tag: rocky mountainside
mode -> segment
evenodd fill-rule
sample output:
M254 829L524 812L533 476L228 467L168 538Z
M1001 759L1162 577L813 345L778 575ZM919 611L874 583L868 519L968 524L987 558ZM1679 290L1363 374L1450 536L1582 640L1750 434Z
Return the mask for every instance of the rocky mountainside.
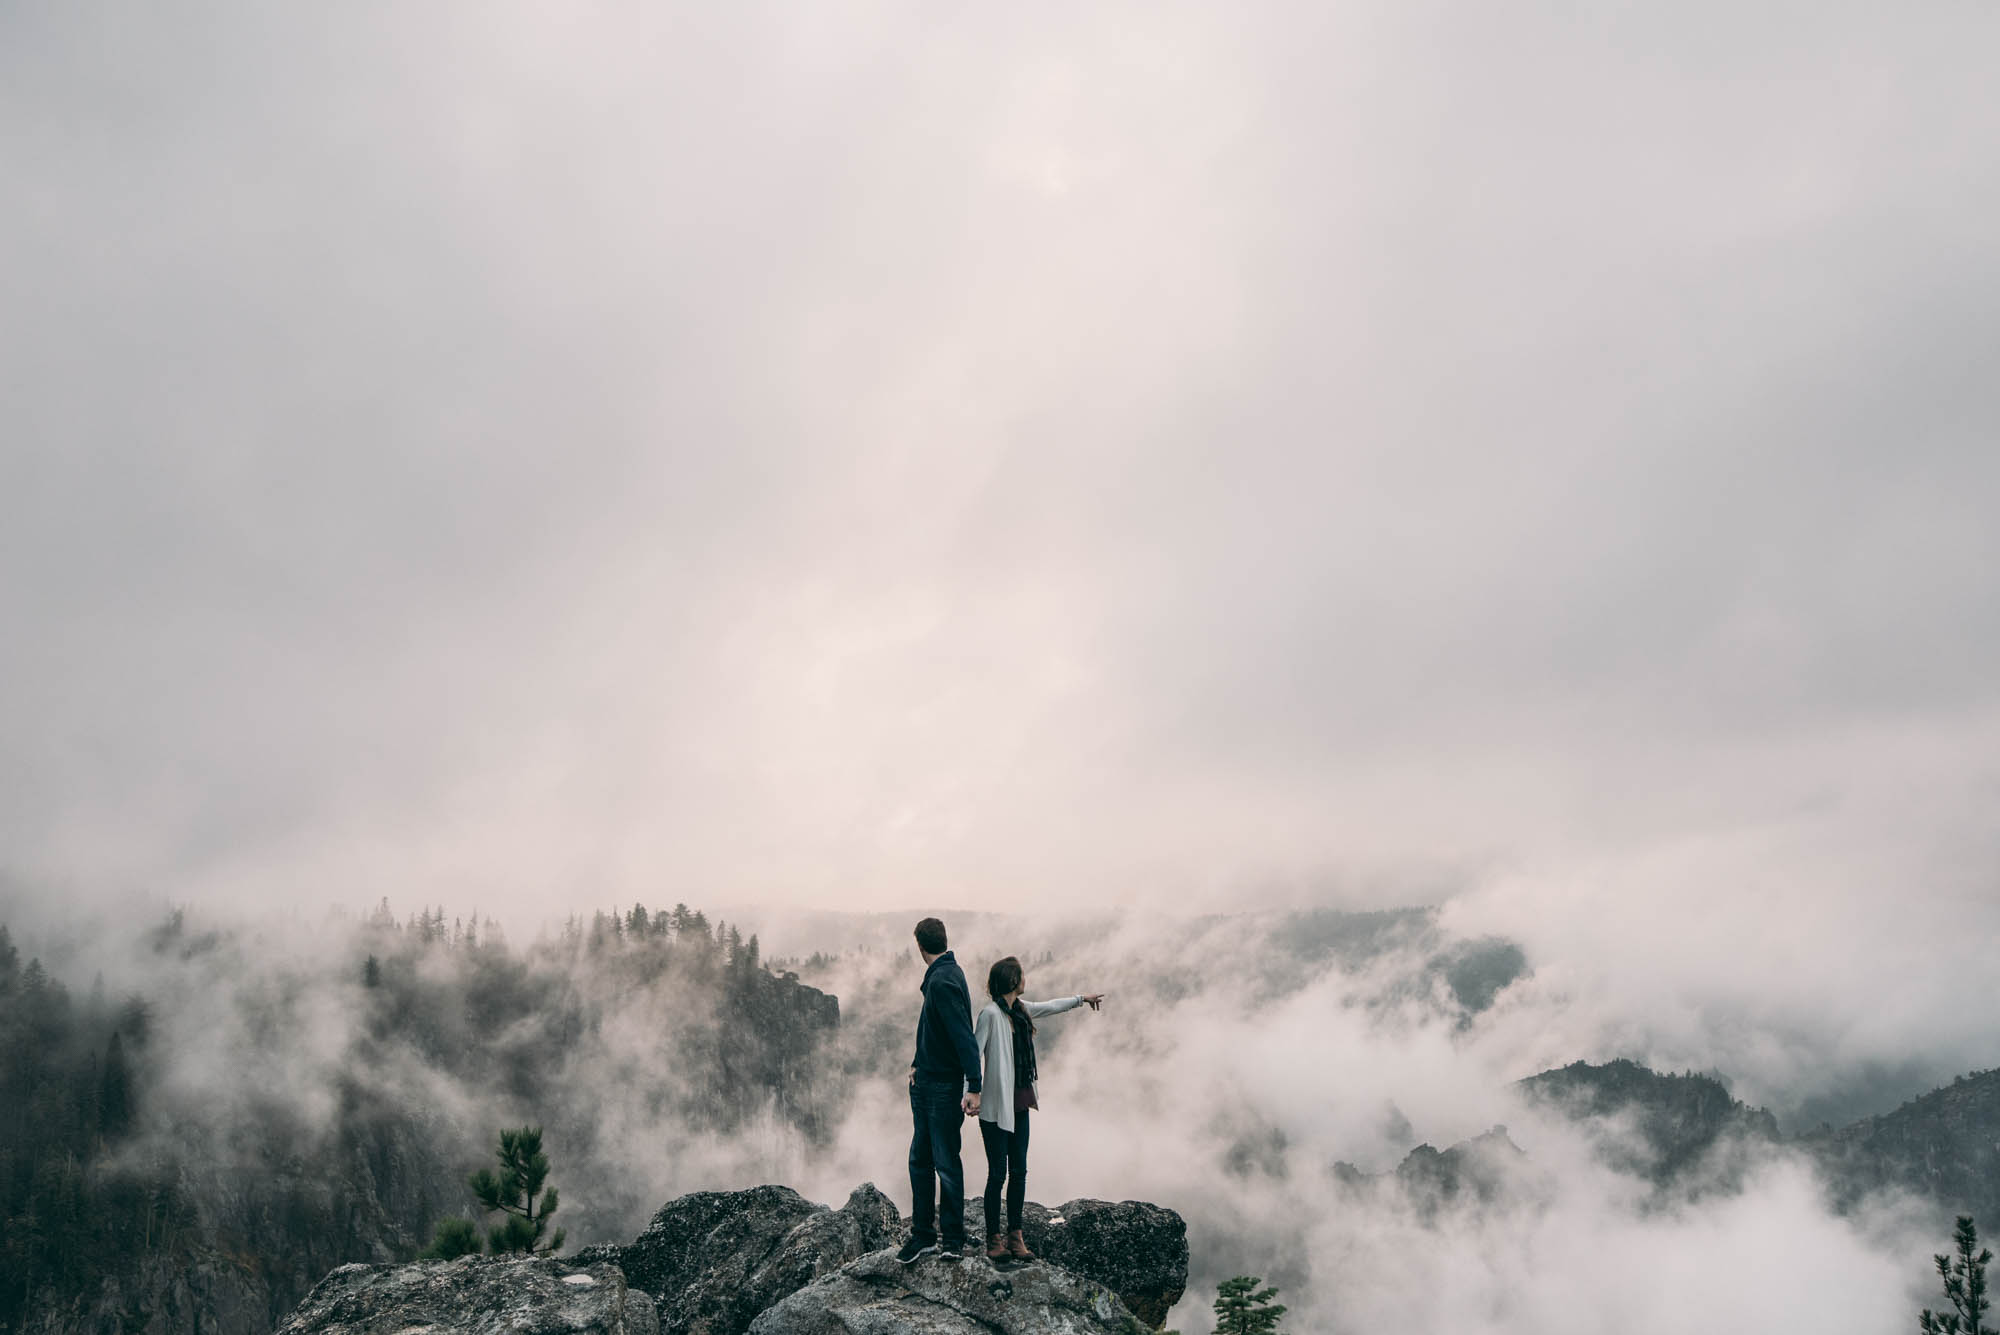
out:
M1599 1151L1613 1166L1664 1186L1677 1182L1721 1146L1742 1141L1769 1144L1781 1140L1776 1120L1768 1111L1742 1104L1715 1078L1691 1073L1663 1074L1622 1058L1599 1066L1580 1061L1521 1080L1516 1086L1530 1102L1549 1106L1598 1130Z
M1983 1223L2000 1223L2000 1069L1961 1075L1953 1084L1911 1100L1889 1113L1861 1120L1843 1128L1809 1133L1799 1143L1814 1155L1843 1205L1884 1187L1904 1188L1938 1204L1944 1214L1970 1213Z
M1970 1073L1947 1086L1911 1100L1892 1112L1794 1137L1783 1136L1770 1113L1735 1100L1719 1081L1705 1075L1664 1075L1627 1060L1598 1065L1579 1062L1531 1077L1518 1085L1528 1096L1598 1129L1600 1153L1616 1166L1649 1178L1659 1187L1728 1186L1758 1147L1787 1146L1807 1153L1816 1163L1837 1205L1848 1209L1872 1192L1898 1189L1935 1203L1940 1219L1967 1212L1982 1220L2000 1219L2000 1070Z
M891 1202L866 1183L838 1210L815 1204L782 1186L692 1194L668 1203L632 1244L587 1248L574 1259L466 1257L447 1262L341 1266L325 1277L279 1328L279 1335L782 1335L995 1335L1136 1335L1157 1325L1184 1288L1187 1264L1184 1223L1173 1212L1143 1203L1072 1202L1053 1211L1033 1208L1038 1244L1067 1258L993 1264L980 1255L949 1262L931 1255L908 1267L897 1262L892 1249L907 1233Z
M89 1296L37 1305L21 1323L20 1328L35 1335L176 1335L198 1332L202 1335L266 1335L287 1309L274 1303L272 1282L238 1257L207 1246L181 1246L149 1254L109 1274Z

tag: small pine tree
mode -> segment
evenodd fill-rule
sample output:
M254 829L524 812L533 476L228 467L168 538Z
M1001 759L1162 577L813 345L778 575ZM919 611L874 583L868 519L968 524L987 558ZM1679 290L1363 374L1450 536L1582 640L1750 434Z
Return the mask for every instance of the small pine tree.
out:
M369 988L376 988L380 986L381 978L381 967L378 958L371 953L365 959L362 975L363 986Z
M1920 1313L1919 1324L1921 1335L1997 1335L1993 1328L1982 1323L1982 1317L1992 1306L1986 1295L1986 1266L1994 1258L1990 1250L1979 1248L1973 1217L1958 1216L1955 1229L1956 1258L1940 1254L1933 1258L1947 1297L1954 1309L1954 1313L1940 1316L1926 1308Z
M450 1260L465 1255L478 1253L482 1247L477 1227L471 1220L458 1217L447 1217L438 1221L431 1243L420 1255L420 1259Z
M1240 1276L1222 1282L1213 1305L1216 1335L1277 1335L1277 1323L1287 1310L1286 1306L1270 1304L1279 1290L1272 1288L1258 1289L1260 1277Z
M484 1168L472 1175L468 1183L485 1211L503 1213L502 1222L488 1231L488 1246L493 1253L542 1251L555 1252L563 1245L564 1231L559 1228L545 1246L540 1244L548 1219L558 1208L558 1193L552 1185L543 1190L551 1167L541 1147L542 1133L538 1126L499 1132L498 1156L500 1173Z

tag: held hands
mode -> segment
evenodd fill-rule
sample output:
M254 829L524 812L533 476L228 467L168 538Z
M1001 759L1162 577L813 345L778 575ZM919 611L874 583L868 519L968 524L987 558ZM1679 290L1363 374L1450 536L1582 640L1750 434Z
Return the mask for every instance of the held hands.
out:
M1080 999L1094 1011L1100 1010L1106 994L1098 993L1096 994L1083 994Z
M970 1116L977 1115L981 1105L981 1098L979 1093L966 1093L961 1100L961 1108L965 1115ZM914 1089L916 1081L916 1069L912 1067L909 1074L908 1085Z

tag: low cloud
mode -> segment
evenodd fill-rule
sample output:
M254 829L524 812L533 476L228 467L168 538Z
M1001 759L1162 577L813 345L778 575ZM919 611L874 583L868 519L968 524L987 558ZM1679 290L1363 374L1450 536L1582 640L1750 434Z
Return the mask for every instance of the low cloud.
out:
M509 917L663 895L878 909L926 898L1222 908L1256 897L1360 906L1435 900L1490 872L1641 856L1823 809L1886 874L1870 894L1926 893L1944 849L1862 799L1885 789L1992 827L1996 712L1995 389L1971 350L1993 345L1996 118L1984 76L1994 16L1963 5L1912 18L1833 10L1777 25L1707 2L1603 18L1548 4L1476 18L1418 3L1291 11L865 11L551 14L513 4L286 14L220 1L109 32L68 10L0 17L0 238L10 256L0 440L1 859L23 874L226 906L422 893Z

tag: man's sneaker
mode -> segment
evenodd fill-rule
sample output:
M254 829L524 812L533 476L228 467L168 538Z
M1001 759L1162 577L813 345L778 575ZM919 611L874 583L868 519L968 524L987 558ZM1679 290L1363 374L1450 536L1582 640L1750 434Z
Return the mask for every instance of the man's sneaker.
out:
M942 1242L938 1248L938 1256L941 1261L955 1262L962 1258L964 1244L962 1240Z
M936 1241L924 1242L912 1237L904 1243L897 1254L897 1260L906 1265L912 1264L921 1256L939 1250Z

